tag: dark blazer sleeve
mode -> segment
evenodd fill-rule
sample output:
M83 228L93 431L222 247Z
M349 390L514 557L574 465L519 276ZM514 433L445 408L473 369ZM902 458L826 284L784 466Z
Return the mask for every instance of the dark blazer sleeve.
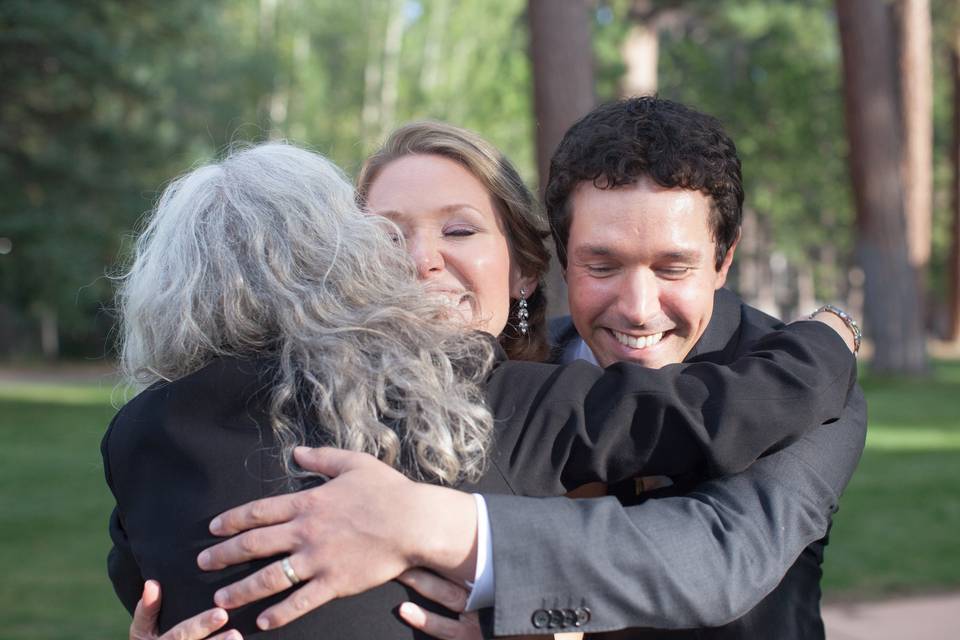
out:
M591 481L615 482L640 475L680 475L694 470L713 477L741 471L762 455L783 446L816 426L838 419L857 376L854 356L833 329L817 322L799 322L761 337L741 356L730 364L702 361L672 365L656 370L621 362L603 370L581 361L562 366L507 361L498 367L491 376L488 397L499 423L494 464L515 481L514 492L527 495L557 495Z
M119 510L115 507L111 514L108 527L111 540L113 545L109 552L107 560L108 573L114 586L116 594L126 609L132 614L141 595L141 589L136 585L142 585L144 581L133 553L121 519ZM109 448L107 444L111 430L116 420L116 416L107 431L101 445L106 481L112 492L113 484L109 459Z
M226 367L209 370L174 385L150 389L133 400L118 415L102 443L107 478L117 503L111 522L111 534L114 544L107 561L113 586L128 609L132 609L140 595L144 579L157 579L166 588L160 619L161 630L212 606L213 591L249 573L264 563L248 563L217 572L202 572L195 563L199 551L220 541L208 532L208 522L224 509L266 496L271 486L261 479L281 477L279 467L269 461L272 453L258 424L269 424L244 402L253 395L239 372ZM231 612L231 625L253 632L255 613L265 607Z
M132 552L128 539L119 518L119 513L115 508L110 519L109 529L113 545L108 554L107 562L108 566L108 572L117 595L123 605L132 615L138 601L142 594L137 585L142 585L144 581Z
M535 611L554 608L589 608L592 617L583 630L597 632L631 627L690 628L722 625L746 613L777 585L806 545L824 536L843 492L862 453L866 430L866 404L858 386L838 423L819 426L782 450L764 457L742 473L706 482L685 496L653 500L627 508L612 497L588 500L485 495L491 526L494 564L495 602L491 621L496 635L556 632L532 624Z

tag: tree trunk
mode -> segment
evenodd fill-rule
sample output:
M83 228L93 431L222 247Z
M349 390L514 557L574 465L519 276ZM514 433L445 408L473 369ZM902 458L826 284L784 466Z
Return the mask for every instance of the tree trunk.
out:
M384 137L388 132L396 126L396 110L399 90L400 70L400 61L404 27L404 10L405 2L401 0L394 0L390 8L384 44L383 71L382 76L380 122L380 137Z
M931 22L929 0L897 0L897 15L901 110L904 136L903 155L904 192L908 247L911 263L923 274L929 261L931 248L933 136L933 88L931 42Z
M595 105L590 13L584 0L567 0L561 3L550 0L528 0L528 21L530 33L530 52L533 74L537 161L541 195L548 178L549 162L553 152L567 129ZM554 262L547 280L550 303L548 309L548 315L558 315L567 312L566 290L558 265Z
M384 35L380 28L379 16L370 2L365 4L368 30L366 56L364 67L364 80L363 103L361 110L361 136L365 153L381 143L381 135L380 128L382 105L382 60Z
M741 239L737 249L737 257L734 263L738 275L737 292L751 305L771 315L778 315L771 256L773 249L773 243L769 230L763 223L761 216L750 207L745 207L743 213L742 231Z
M804 263L797 266L796 273L796 280L797 298L795 312L784 315L786 319L793 319L812 312L818 306L815 287L815 278L812 265Z
M41 347L44 358L48 360L56 360L59 356L59 330L58 315L56 310L46 306L42 306L39 310L39 314L41 334Z
M275 138L275 117L279 115L285 104L278 100L277 79L277 61L275 57L272 72L272 76L262 95L258 99L257 111L262 137L269 139ZM266 55L268 51L275 55L278 50L277 42L278 30L278 5L281 0L259 0L258 7L258 21L257 46L261 54ZM287 115L283 110L283 116Z
M430 12L424 44L423 61L419 82L420 88L424 95L429 99L440 84L440 74L442 58L444 54L444 47L450 6L450 2L434 2L429 7Z
M952 46L951 65L953 85L953 136L951 152L951 158L953 166L952 201L952 209L953 219L948 269L948 287L949 321L946 338L953 342L960 342L960 27L954 34Z
M814 283L820 285L819 289L822 295L822 299L828 302L840 301L841 290L845 291L847 286L841 286L845 273L845 269L839 265L839 251L835 241L837 224L836 213L829 208L820 213L820 222L827 231L827 235L821 244L816 249L816 263L820 269L815 270Z
M835 0L843 59L845 112L850 149L849 160L856 206L858 258L865 272L865 324L874 342L873 369L885 372L916 374L928 370L917 271L909 259L904 208L904 190L900 163L902 134L899 114L893 24L885 3L874 0Z
M635 23L630 29L621 50L621 54L626 67L626 71L622 80L621 93L624 97L643 95L652 95L656 93L658 85L657 69L658 65L659 41L656 26L642 23Z

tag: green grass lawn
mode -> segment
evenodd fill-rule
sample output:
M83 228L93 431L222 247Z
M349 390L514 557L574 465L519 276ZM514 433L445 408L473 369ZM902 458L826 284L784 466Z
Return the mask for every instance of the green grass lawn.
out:
M105 557L110 545L106 527L112 500L103 478L98 443L114 411L110 403L111 389L92 386L27 386L4 384L0 388L0 487L0 572L0 620L4 620L0 636L14 640L26 639L125 638L128 616L113 593L105 572Z
M865 597L895 593L960 588L960 361L936 363L934 377L926 380L899 380L865 377L862 382L868 399L869 425L866 451L836 514L825 565L825 586L827 595Z
M105 555L109 546L106 524L112 500L102 478L98 440L112 415L112 387L88 385L0 385L0 487L0 620L4 621L0 636L11 640L126 638L127 615L114 596L105 574ZM867 450L841 505L827 552L825 584L828 596L870 596L888 593L960 588L960 362L939 362L933 379L918 381L864 379L870 410L870 427Z

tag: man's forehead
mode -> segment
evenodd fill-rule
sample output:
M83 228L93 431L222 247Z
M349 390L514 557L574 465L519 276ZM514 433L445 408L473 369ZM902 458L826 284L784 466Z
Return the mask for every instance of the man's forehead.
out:
M670 189L664 188L647 179L640 182L610 189L599 189L588 182L580 183L570 199L569 243L571 249L580 244L591 244L595 253L602 253L605 246L623 240L640 240L653 233L664 239L673 240L679 250L692 250L695 244L703 240L713 240L710 228L710 199L699 191L676 188Z
M641 177L637 181L614 187L598 187L591 181L581 181L571 193L568 203L571 220L579 217L609 213L610 205L616 203L623 205L632 204L628 207L619 207L623 213L642 213L679 212L684 209L691 209L704 214L704 223L712 208L712 197L700 190L677 187L664 187L647 177Z

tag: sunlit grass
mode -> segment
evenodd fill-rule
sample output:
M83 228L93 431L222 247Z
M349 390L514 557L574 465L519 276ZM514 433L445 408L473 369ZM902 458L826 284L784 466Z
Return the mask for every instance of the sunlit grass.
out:
M102 384L79 385L63 384L8 383L0 388L0 401L7 400L22 403L31 403L82 406L100 406L107 404L122 405L127 397L125 387L106 382Z

